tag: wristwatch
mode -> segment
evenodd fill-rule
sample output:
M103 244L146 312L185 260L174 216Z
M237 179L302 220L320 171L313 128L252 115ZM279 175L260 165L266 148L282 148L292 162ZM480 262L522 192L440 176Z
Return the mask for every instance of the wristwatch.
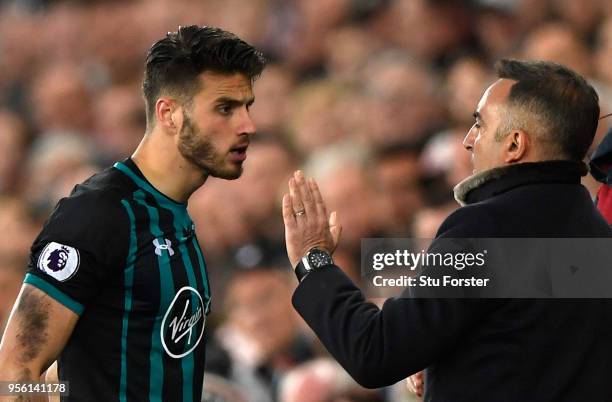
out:
M331 256L328 252L315 248L310 249L298 264L295 269L295 273L300 283L304 277L310 272L324 267L334 265L333 260Z

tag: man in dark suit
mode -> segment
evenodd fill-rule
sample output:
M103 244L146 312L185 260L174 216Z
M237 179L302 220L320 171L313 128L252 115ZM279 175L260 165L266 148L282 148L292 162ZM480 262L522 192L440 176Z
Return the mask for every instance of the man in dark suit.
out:
M362 293L332 261L331 255L338 241L340 229L335 213L327 220L325 206L315 182L298 171L289 183L290 193L282 199L288 255L300 282L293 296L293 305L340 364L363 386L375 388L390 385L426 368L425 401L612 401L612 386L608 378L612 363L612 299L456 299L403 297L388 299L381 308L367 302ZM594 206L587 190L579 182L588 171L582 161L594 137L599 116L598 95L583 78L565 67L551 63L503 60L498 66L499 79L486 90L474 114L475 122L464 140L465 147L472 155L474 174L455 187L455 197L463 205L443 222L431 247L435 249L445 238L512 237L547 237L551 238L612 237L610 228Z

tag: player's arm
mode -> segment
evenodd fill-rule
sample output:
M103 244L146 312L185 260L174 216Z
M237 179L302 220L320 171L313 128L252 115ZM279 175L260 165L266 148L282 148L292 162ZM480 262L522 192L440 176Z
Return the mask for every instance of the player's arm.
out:
M49 296L41 290L28 284L24 284L11 313L5 332L0 343L0 380L13 382L32 381L38 381L41 375L58 356L69 338L79 317L76 313Z
M0 346L0 381L38 381L41 375L61 353L71 335L80 316L109 280L120 272L126 261L130 232L130 225L126 211L113 192L99 191L91 186L77 186L70 196L59 202L32 245L28 272L24 279L24 285L14 306Z

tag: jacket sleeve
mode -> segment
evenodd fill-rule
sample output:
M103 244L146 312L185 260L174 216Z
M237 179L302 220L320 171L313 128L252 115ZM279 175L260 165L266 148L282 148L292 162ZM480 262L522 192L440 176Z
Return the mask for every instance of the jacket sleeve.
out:
M456 346L479 317L481 305L472 299L432 299L403 297L387 299L381 310L375 305L366 301L362 293L337 266L309 273L297 287L292 300L295 308L320 339L326 348L358 383L367 388L376 388L393 384L425 368Z

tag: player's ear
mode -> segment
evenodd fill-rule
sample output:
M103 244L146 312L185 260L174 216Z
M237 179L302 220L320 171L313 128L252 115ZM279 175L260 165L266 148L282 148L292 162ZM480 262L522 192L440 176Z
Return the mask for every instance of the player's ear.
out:
M158 125L163 128L165 132L173 135L179 132L180 128L182 125L182 109L175 100L165 97L160 97L155 104L155 113Z
M505 162L509 164L519 162L525 158L530 145L530 139L528 134L524 130L520 129L514 129L504 138L505 154Z

